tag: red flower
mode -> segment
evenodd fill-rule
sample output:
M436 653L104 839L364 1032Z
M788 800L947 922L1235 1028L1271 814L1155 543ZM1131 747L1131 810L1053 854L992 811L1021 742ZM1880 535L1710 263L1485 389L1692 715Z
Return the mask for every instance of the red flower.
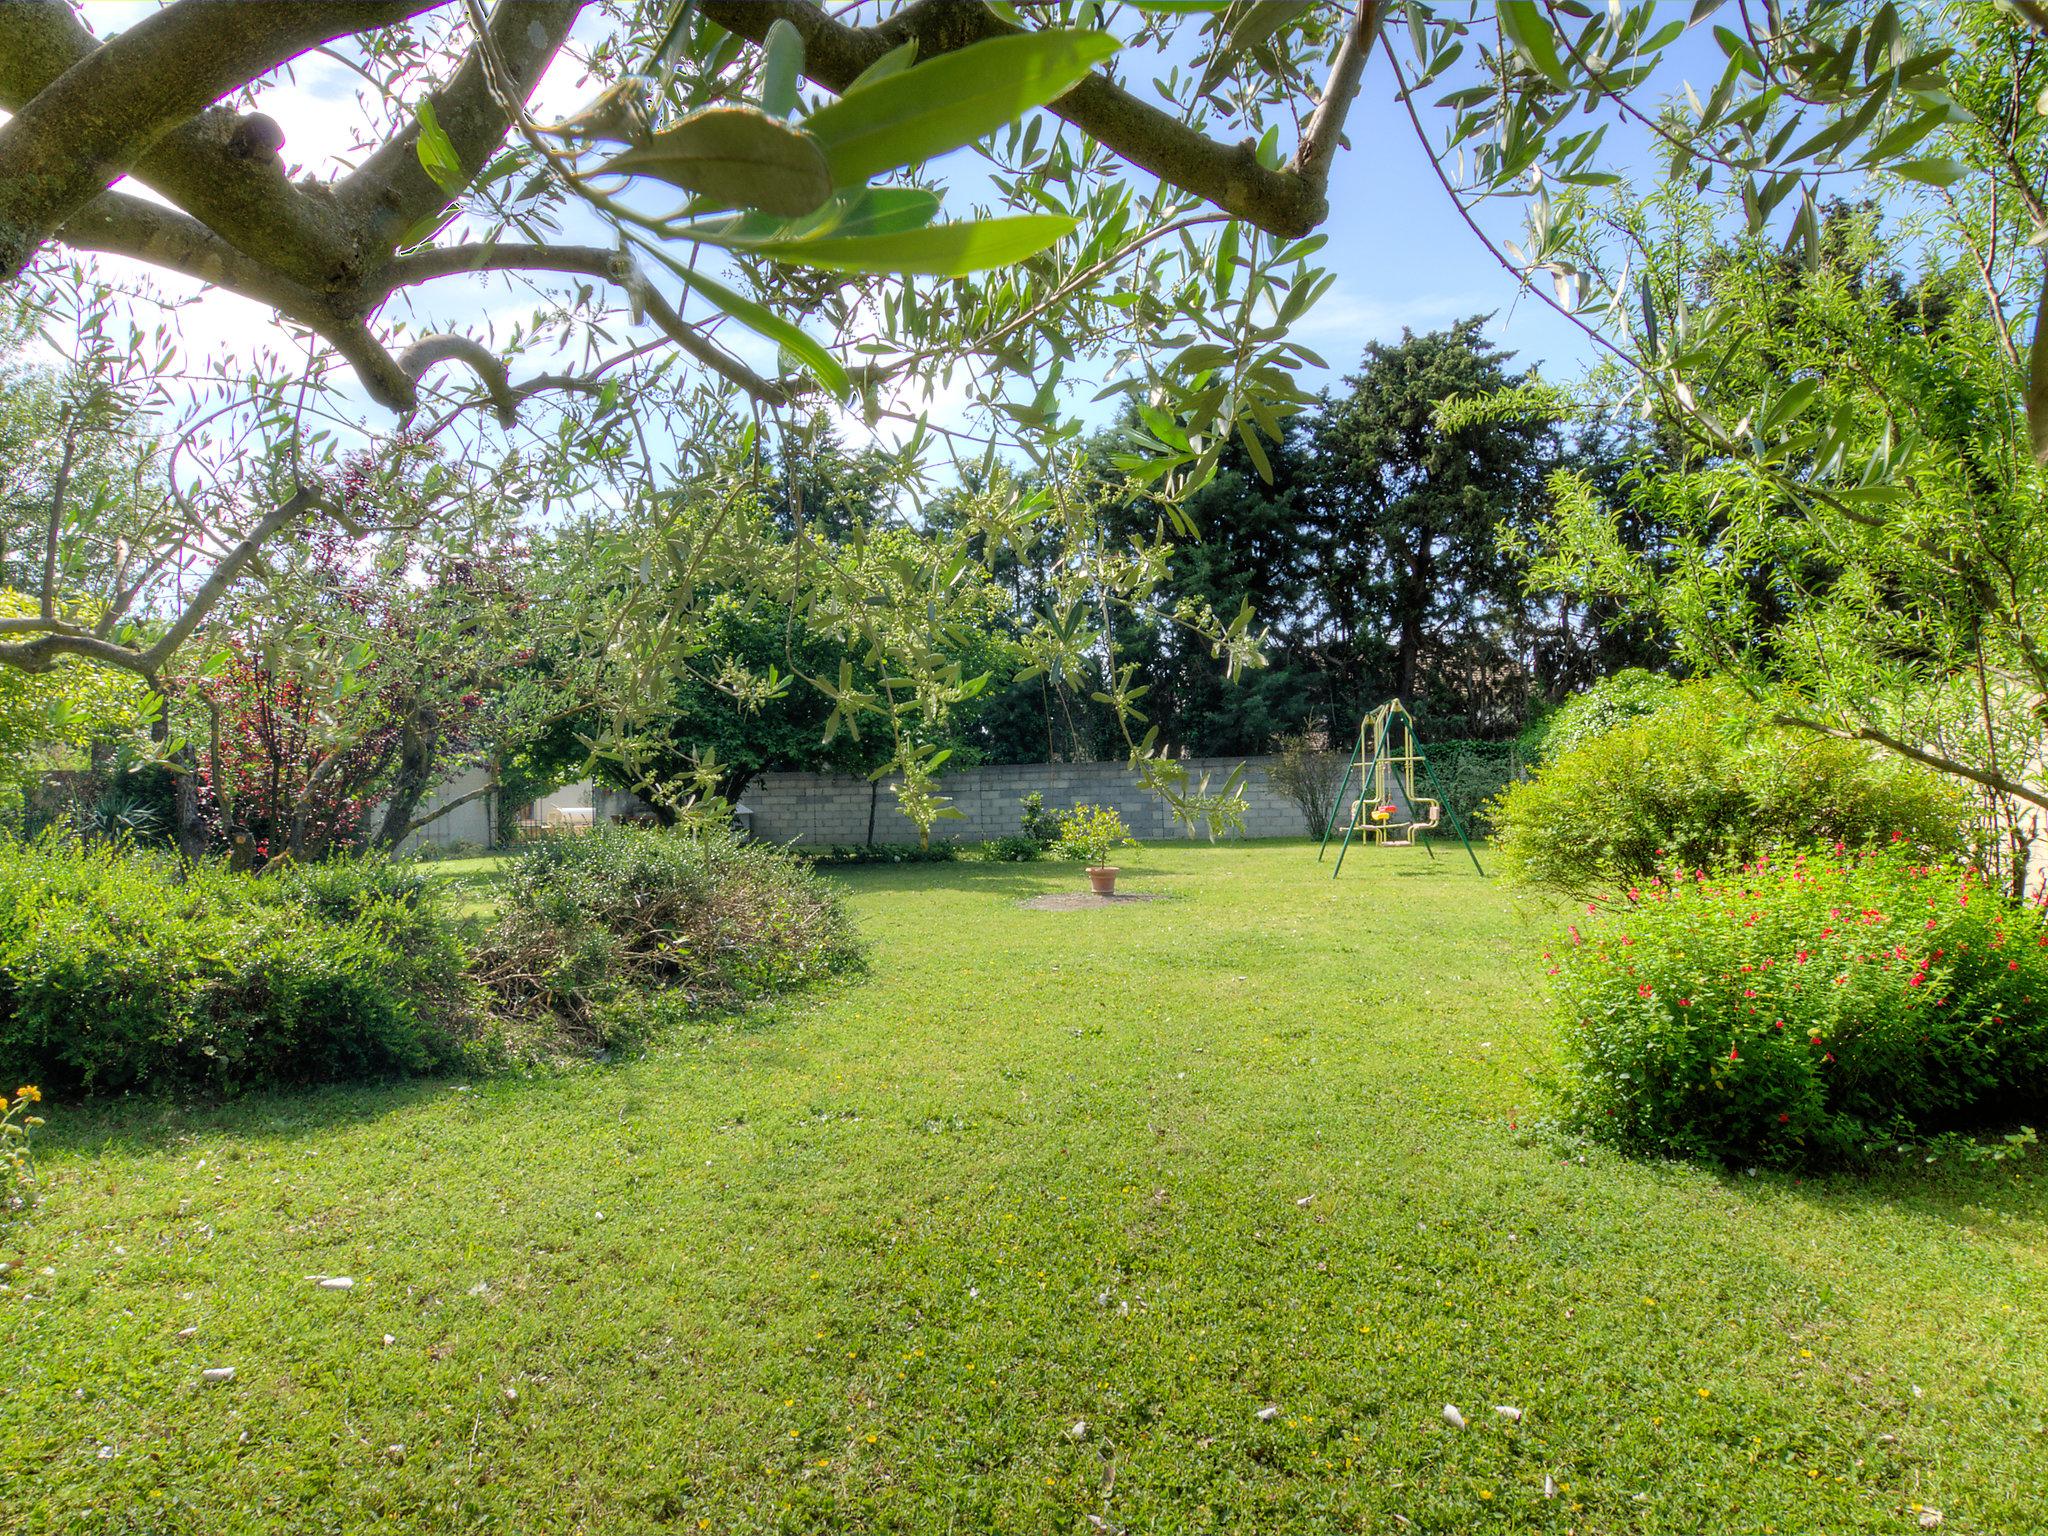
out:
M1739 1060L1739 1053L1736 1047L1732 1045L1728 1057L1729 1060Z
M1651 985L1647 983L1639 984L1638 991L1640 997L1646 999L1650 998L1653 994L1653 989Z
M1781 1112L1778 1118L1779 1124L1784 1124L1789 1123L1789 1114Z

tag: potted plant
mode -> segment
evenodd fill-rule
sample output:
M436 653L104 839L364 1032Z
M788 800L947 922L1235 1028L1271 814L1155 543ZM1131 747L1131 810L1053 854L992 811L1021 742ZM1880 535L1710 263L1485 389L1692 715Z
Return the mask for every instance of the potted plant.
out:
M1118 868L1109 862L1116 849L1137 844L1118 813L1107 807L1089 805L1076 807L1062 817L1059 837L1053 848L1057 856L1085 863L1093 893L1105 897L1113 895Z

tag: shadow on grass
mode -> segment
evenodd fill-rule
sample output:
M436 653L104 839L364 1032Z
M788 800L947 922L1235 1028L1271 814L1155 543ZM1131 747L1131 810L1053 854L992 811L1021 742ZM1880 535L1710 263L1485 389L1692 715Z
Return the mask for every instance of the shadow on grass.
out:
M452 1075L389 1081L267 1089L218 1098L186 1093L139 1093L73 1100L55 1099L47 1103L49 1124L42 1135L38 1154L54 1164L107 1151L127 1154L159 1152L183 1140L225 1135L247 1140L286 1139L357 1124L415 1107L469 1085L474 1091L516 1078L474 1080Z
M820 871L832 877L846 879L850 887L863 892L915 894L938 891L1016 900L1074 892L1085 892L1090 888L1083 866L1054 860L1031 863L934 863L846 866ZM1118 893L1146 896L1165 893L1144 888L1144 882L1162 877L1185 878L1162 868L1141 863L1118 864Z
M1874 1206L1945 1228L1982 1227L1988 1223L2021 1222L2048 1228L2048 1154L2036 1146L2021 1157L1979 1161L1959 1155L1953 1147L1912 1144L1872 1166L1801 1174L1725 1169L1719 1177L1729 1191L1750 1200L1767 1191L1774 1199L1788 1196L1818 1212L1837 1214ZM1976 1131L1980 1143L1991 1149L2012 1124Z

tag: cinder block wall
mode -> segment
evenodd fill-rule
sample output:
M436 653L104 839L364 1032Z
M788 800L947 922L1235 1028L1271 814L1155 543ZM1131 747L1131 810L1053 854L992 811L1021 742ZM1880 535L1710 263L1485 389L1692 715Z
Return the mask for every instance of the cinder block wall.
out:
M1162 800L1141 788L1124 761L1109 762L1009 765L969 768L942 774L938 785L964 819L940 821L933 829L934 838L973 842L1018 832L1021 799L1038 791L1049 810L1094 803L1115 808L1139 839L1156 840L1186 836ZM780 843L847 845L867 842L871 799L874 809L874 840L879 843L914 843L917 829L898 812L890 779L876 787L859 777L806 773L770 773L753 780L743 795L756 837ZM1208 776L1217 790L1240 761L1245 762L1246 835L1255 838L1301 836L1307 831L1301 811L1267 781L1268 757L1188 759L1191 786Z

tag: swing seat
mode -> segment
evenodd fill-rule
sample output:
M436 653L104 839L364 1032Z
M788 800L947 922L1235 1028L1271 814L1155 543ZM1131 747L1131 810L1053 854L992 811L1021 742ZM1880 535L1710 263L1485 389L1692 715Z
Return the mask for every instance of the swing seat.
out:
M1399 838L1384 834L1380 840L1382 847L1416 847L1418 835L1439 825L1441 813L1439 802L1417 798L1411 802L1411 812L1421 812L1402 823L1389 822L1380 824L1386 833L1400 833Z

